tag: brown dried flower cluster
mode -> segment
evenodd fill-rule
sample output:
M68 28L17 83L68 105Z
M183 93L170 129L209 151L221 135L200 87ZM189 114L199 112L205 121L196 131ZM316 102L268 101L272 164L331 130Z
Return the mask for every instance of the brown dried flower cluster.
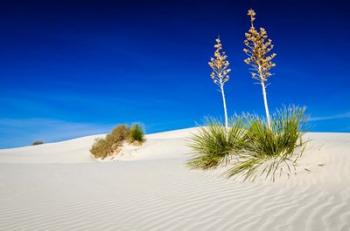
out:
M255 20L256 13L255 12L253 9L249 9L247 15L250 16L251 26L254 27L253 24L253 23Z
M216 49L214 53L214 57L211 58L209 63L208 63L212 70L210 76L214 82L216 84L220 86L227 82L229 79L229 75L228 75L231 70L229 68L229 61L226 59L228 58L224 51L223 52L221 41L218 37L216 40L216 44L214 46Z
M250 9L247 15L250 16L251 26L249 30L245 35L246 39L244 41L245 46L247 47L242 50L249 56L243 61L253 67L252 77L260 81L266 81L271 75L271 71L270 73L271 68L275 66L275 63L271 62L276 55L275 53L270 54L273 48L272 40L268 38L267 32L264 28L260 28L259 31L255 28L253 23L255 19L256 14L255 14L254 10Z

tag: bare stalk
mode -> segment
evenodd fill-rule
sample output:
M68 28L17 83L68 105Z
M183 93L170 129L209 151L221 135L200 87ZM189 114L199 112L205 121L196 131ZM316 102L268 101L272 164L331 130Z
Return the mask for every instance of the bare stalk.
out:
M223 84L220 87L220 92L221 90L223 104L224 112L225 127L227 130L228 126L228 117L227 110L226 101L224 89Z
M267 99L266 88L264 81L261 81L262 92L264 103L267 124L270 129L272 129L271 124L271 120L269 110Z

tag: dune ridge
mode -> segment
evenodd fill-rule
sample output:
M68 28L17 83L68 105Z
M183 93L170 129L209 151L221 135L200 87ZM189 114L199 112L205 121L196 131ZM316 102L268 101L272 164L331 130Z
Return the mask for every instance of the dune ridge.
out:
M273 183L260 179L255 182L242 182L236 179L224 178L220 169L210 171L190 170L185 165L186 160L191 157L191 151L187 144L189 139L195 128L146 135L147 142L140 148L124 152L113 160L95 161L89 154L89 149L97 136L90 136L62 142L11 149L0 150L0 230L209 230L334 230L345 231L350 229L350 134L342 133L308 133L305 137L310 140L306 150L297 167L297 174L288 179L282 178Z

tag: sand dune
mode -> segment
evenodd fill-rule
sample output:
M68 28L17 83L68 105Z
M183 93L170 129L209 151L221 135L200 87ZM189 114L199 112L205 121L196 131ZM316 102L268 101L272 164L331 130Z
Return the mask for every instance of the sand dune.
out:
M148 135L146 143L140 148L126 148L121 155L113 160L97 161L90 157L89 150L96 136L85 137L63 142L11 149L0 150L0 230L161 230L333 230L345 231L350 229L350 134L328 133L310 133L306 135L310 142L304 155L300 160L297 169L297 175L287 179L279 179L276 183L260 181L254 182L243 182L223 177L218 170L208 171L190 170L183 164L191 155L191 151L187 146L189 138L194 129L186 129Z

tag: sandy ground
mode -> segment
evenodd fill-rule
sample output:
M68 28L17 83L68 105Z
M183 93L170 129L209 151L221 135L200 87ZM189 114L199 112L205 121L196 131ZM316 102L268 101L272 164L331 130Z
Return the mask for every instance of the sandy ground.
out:
M310 133L305 135L310 141L304 156L300 159L296 175L288 179L281 179L276 182L242 182L224 177L216 171L189 170L184 163L192 155L187 145L193 129L185 129L170 132L147 135L147 142L140 148L126 148L121 156L114 160L96 161L89 155L89 149L97 136L85 137L63 142L11 149L0 149L0 230L135 230L284 230L319 230L346 231L350 230L350 134L328 133Z

